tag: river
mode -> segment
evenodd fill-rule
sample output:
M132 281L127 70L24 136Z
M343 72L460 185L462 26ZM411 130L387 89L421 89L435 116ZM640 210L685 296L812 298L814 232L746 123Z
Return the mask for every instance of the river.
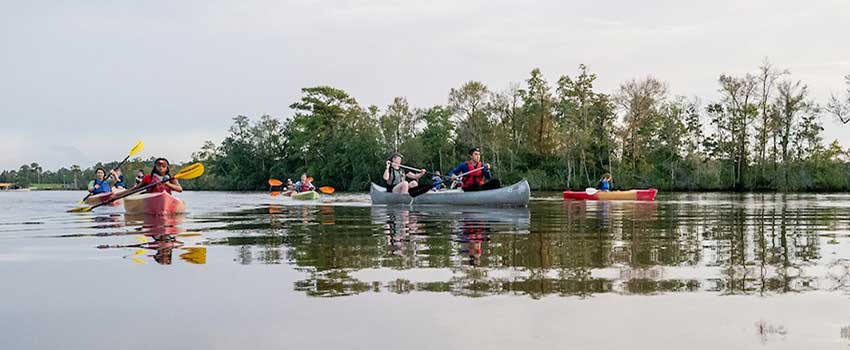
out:
M320 349L393 347L401 349L618 348L641 349L830 349L850 346L850 194L807 195L694 193L660 194L655 202L563 202L556 193L534 193L529 207L512 209L417 206L371 206L367 194L337 194L307 203L261 193L189 192L177 195L186 201L189 214L173 217L126 216L121 206L102 208L83 214L66 213L85 193L69 191L0 192L0 335L4 349L101 349L198 348Z

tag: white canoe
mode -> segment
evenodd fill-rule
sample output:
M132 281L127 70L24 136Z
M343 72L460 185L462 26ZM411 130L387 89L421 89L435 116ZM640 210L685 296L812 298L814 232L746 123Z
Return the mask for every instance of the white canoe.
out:
M436 192L432 191L413 198L413 204L430 204L476 206L526 206L530 198L530 188L527 180L523 180L510 186L490 190L470 192L464 192L458 189L441 191ZM410 195L387 192L385 187L373 183L370 190L370 196L373 204L410 204L412 199Z

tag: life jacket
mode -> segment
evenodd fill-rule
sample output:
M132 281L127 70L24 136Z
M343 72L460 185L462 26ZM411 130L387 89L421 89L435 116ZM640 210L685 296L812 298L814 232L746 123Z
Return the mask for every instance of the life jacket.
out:
M309 182L300 182L300 187L298 190L298 192L306 192L312 189Z
M147 174L144 178L142 184L145 186L157 181L157 185L153 186L147 190L148 193L152 193L165 192L171 194L171 188L167 186L162 181L163 177L156 174Z
M126 189L126 184L123 175L120 175L117 180L117 181L114 185L117 187L125 187Z
M484 169L482 169L463 176L462 184L461 188L465 188L472 187L478 185L483 185L485 182L484 174L483 173ZM467 168L467 172L477 169L483 166L483 164L479 162L474 164L472 161L466 161Z
M404 180L405 176L405 174L404 170L400 169L396 170L395 168L390 167L389 174L389 178L386 182L386 187L390 189L391 189L396 185L402 181L400 181L396 182L397 179ZM397 172L401 176L397 177L396 176Z
M110 185L106 179L102 180L99 180L95 179L94 181L94 185L99 185L99 187L92 190L93 195L94 194L98 194L112 192L112 190Z

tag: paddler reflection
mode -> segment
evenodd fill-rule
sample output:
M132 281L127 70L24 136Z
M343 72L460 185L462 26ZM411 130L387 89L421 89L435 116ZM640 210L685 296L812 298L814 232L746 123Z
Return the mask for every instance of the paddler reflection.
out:
M134 262L142 264L146 263L144 257L152 258L157 263L163 265L170 265L173 260L174 249L181 249L180 258L184 261L195 264L204 264L206 260L206 247L184 247L185 243L177 237L189 237L199 235L185 232L179 226L183 219L183 215L133 215L127 214L125 218L128 226L142 224L136 237L139 242L134 244L114 245L102 245L97 247L101 249L108 248L138 248L132 254L124 257Z
M467 256L467 261L469 265L476 266L480 266L481 262L481 258L488 250L487 244L490 240L491 226L481 220L477 219L471 215L465 215L460 221L456 231L454 241L463 244L459 252Z

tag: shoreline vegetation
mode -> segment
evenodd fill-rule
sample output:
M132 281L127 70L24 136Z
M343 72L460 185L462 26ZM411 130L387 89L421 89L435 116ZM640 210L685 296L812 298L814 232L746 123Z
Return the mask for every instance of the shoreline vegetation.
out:
M847 90L824 101L815 101L809 94L808 86L788 72L766 61L753 73L737 76L722 74L717 79L719 98L704 102L697 97L672 96L666 83L651 76L625 81L612 93L602 93L593 87L597 76L581 64L576 75L563 75L553 82L546 81L539 69L533 69L525 80L498 92L475 80L449 90L446 104L420 108L410 106L405 97L397 97L383 109L374 105L362 106L345 91L329 86L303 88L301 100L291 104L292 115L281 118L264 115L253 121L246 116L236 116L227 136L219 145L207 140L190 161L205 163L207 174L184 185L189 190L266 190L268 178L295 178L305 171L323 185L346 191L367 191L370 181L379 182L385 158L395 150L403 154L405 164L445 173L465 158L468 147L481 147L484 161L492 163L495 176L510 184L526 177L534 190L554 191L592 187L603 173L612 173L615 189L656 188L662 191L850 192L850 150L822 138L824 119L850 123L850 75L844 77ZM35 163L0 172L0 181L25 188L54 187L83 190L97 167L111 168L118 162L100 163L84 169L78 165L47 172ZM150 161L134 157L123 168L127 183L132 184L137 170L150 171Z

